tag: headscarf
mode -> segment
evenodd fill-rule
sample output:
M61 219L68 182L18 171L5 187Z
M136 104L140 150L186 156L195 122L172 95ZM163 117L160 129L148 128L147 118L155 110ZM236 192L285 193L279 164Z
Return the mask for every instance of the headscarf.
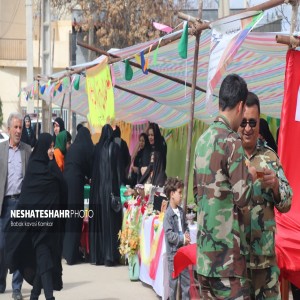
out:
M261 118L260 119L260 126L259 131L260 135L264 138L268 146L274 150L277 154L277 146L275 142L274 138L269 128L268 122L265 119Z
M116 137L121 138L121 131L119 127L120 126L116 126L114 131L113 132L113 136Z
M60 130L60 132L66 129L65 128L65 127L63 119L59 117L58 117L54 120L54 124L55 122L58 126L59 124Z
M42 133L39 138L37 143L30 157L30 161L41 161L45 163L46 165L49 161L48 152L49 147L50 148L52 141L53 143L52 136L48 133Z
M58 148L64 155L66 152L67 134L67 133L65 130L60 132L59 133L56 138L55 145L55 149L57 149Z
M23 125L21 137L21 141L31 146L32 147L34 147L36 142L35 134L31 126L31 120L29 115L25 115L24 119L23 120ZM26 128L25 120L26 121L27 119L30 123L30 124L29 128Z
M93 153L94 145L92 141L90 132L88 128L82 126L80 129L79 129L73 144L72 145L73 148L78 146L84 150L87 150L80 153L87 152L84 154L91 156Z
M146 166L150 163L151 151L156 151L160 152L161 153L162 163L164 170L166 169L166 164L167 146L164 138L161 134L158 124L154 123L150 123L148 130L149 132L149 129L152 129L154 134L154 145L149 145L153 148L149 151L145 150L143 154L142 161L142 166Z

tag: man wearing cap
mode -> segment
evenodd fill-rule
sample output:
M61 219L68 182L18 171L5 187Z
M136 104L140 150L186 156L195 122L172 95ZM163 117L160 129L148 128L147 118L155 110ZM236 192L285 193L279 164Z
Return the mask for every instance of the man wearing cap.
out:
M6 288L6 278L8 270L5 264L5 228L10 220L10 212L16 207L21 192L21 188L26 168L31 151L31 147L28 145L20 141L21 137L23 119L20 113L11 113L7 123L9 135L9 140L0 144L0 293L4 293ZM21 300L22 298L21 290L23 279L21 273L17 271L13 273L12 284L13 293L12 298L16 300Z

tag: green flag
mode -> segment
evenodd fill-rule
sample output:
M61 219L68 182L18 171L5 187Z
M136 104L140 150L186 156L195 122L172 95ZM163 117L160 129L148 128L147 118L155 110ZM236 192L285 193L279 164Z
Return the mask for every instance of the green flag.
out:
M79 90L80 79L80 75L78 75L74 81L74 88L75 90Z
M153 57L153 63L151 64L156 65L157 63L157 59L158 51L162 38L161 38L158 43L158 45L154 52Z
M188 22L185 22L184 27L181 38L180 39L178 46L178 52L180 57L184 59L188 58L187 57L188 39Z
M130 64L128 59L126 59L125 62L125 78L128 82L129 81L132 79L133 75L133 71Z

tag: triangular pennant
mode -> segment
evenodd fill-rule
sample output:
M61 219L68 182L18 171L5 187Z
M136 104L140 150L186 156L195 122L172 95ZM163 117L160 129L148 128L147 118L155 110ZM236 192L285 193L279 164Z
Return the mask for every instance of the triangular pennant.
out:
M153 65L157 65L157 59L158 51L162 38L161 38L158 43L158 45L154 52L153 57Z
M20 97L22 90L20 90L18 94L18 97Z
M141 58L139 54L135 54L134 56L136 61L140 66L141 64Z
M60 82L59 82L57 91L58 90L60 93L62 90L62 83Z
M144 55L144 51L142 51L140 52L141 62L142 72L147 75L148 73L147 67L146 64Z
M62 84L64 88L68 87L69 83L69 78L68 77L64 77L62 83Z
M74 88L75 90L79 90L80 82L80 75L78 75L74 81Z
M187 57L188 39L188 22L184 22L184 27L181 38L180 39L178 46L178 52L180 57L184 59L188 58Z
M129 81L132 79L133 75L133 71L130 64L128 59L126 59L125 62L125 78L128 82Z
M42 85L41 87L40 85L40 93L43 95L45 91L46 85Z

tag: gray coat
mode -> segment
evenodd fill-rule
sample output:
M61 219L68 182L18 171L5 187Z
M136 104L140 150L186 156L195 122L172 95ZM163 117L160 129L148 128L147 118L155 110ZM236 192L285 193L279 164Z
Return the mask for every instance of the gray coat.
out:
M179 233L178 222L178 218L169 204L169 205L165 213L163 222L163 226L165 234L166 250L167 254L170 258L173 257L178 249L179 248L184 245L184 234L188 229L188 227L185 220L185 216L182 208L178 207L179 209L181 221L182 230L182 234Z
M9 141L5 141L5 142L0 143L0 215L1 217L3 201L5 194L6 185L7 181L8 163ZM20 142L20 147L22 163L22 168L23 178L24 178L27 165L29 157L31 153L31 147L28 145L22 142Z

